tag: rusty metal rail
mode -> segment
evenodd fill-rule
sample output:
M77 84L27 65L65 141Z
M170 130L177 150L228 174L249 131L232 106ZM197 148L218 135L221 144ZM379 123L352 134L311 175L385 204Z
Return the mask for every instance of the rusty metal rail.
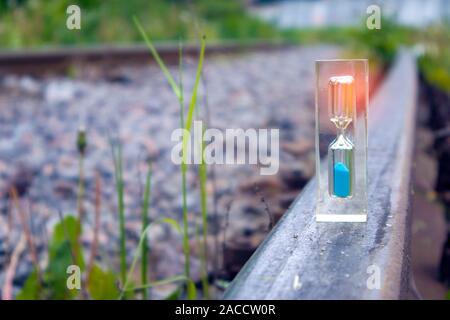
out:
M137 64L150 62L154 61L145 45L137 45L111 46L101 45L103 46L83 47L72 47L46 48L30 50L14 50L0 51L0 73L26 73L28 74L39 73L43 71L60 72L64 72L70 65L77 64L99 64L103 65L132 64ZM207 49L208 55L215 54L226 54L239 53L244 51L269 50L279 49L290 45L286 43L277 41L226 41L224 42L208 42ZM168 63L176 63L178 59L179 44L176 42L158 42L156 45L158 52L164 59ZM190 42L183 44L183 55L190 56L198 54L199 45L195 43Z

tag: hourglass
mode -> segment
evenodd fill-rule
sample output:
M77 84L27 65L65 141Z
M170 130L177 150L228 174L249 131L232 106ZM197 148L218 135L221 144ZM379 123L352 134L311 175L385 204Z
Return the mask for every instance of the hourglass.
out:
M364 59L340 59L336 60L322 60L316 61L316 107L315 111L316 127L315 135L316 141L316 180L317 184L316 221L323 222L363 222L367 221L368 204L367 199L367 121L368 99L368 61Z
M350 133L346 130L353 119L355 104L354 77L347 75L330 77L328 85L329 114L330 120L335 126L337 130L337 135L335 140L329 145L328 152L328 160L329 164L328 173L328 178L329 194L334 197L347 198L352 196L352 192L354 176L354 145L351 139Z

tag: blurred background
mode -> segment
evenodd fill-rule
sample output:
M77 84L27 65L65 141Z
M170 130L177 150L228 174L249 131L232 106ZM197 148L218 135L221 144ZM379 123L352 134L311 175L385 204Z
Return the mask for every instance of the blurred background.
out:
M411 254L413 272L418 290L425 299L446 299L450 277L450 23L450 0L393 0L389 1L323 0L136 0L120 1L80 0L76 1L0 0L0 290L3 299L113 299L119 297L133 299L219 298L227 286L314 174L314 60L344 58L369 58L371 95L375 94L401 47L416 53L420 80L419 108L415 164L422 169L414 175L414 186ZM280 128L280 171L274 176L261 176L257 165L178 166L171 162L171 132L183 125L194 92L198 92L195 116L212 128ZM66 285L67 265L80 265L82 290L69 290ZM366 12L372 4L380 9L380 28L370 29L367 22L374 12ZM67 24L74 13L67 8L76 4L80 10L80 28L70 29ZM200 81L196 82L203 35L206 40L206 50ZM153 44L164 63L156 61ZM150 233L143 232L151 224Z

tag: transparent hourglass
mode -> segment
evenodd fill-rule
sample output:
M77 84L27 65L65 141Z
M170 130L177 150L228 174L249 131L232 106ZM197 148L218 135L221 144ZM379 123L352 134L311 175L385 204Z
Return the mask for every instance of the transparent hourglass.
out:
M322 60L316 61L316 101L315 112L316 126L315 131L316 149L316 221L323 222L366 222L368 210L367 193L367 122L368 100L368 61L364 59L340 59L336 60Z
M335 140L329 145L328 152L328 159L329 163L328 174L328 178L329 194L334 197L345 198L351 197L354 183L354 151L355 147L351 139L350 133L346 130L353 119L355 104L354 77L347 75L343 76L335 76L331 77L328 84L329 112L330 120L335 126L337 130L337 135Z

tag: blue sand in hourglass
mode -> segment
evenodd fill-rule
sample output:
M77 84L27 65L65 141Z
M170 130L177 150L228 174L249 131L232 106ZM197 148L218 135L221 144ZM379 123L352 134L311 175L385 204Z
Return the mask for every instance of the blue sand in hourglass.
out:
M350 173L348 168L341 162L337 162L334 166L334 194L339 197L343 197L344 198L349 196L350 194Z

